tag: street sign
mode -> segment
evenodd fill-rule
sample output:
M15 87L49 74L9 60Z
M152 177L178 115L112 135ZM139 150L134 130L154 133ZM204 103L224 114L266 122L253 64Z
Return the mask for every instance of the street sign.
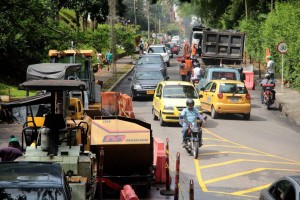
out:
M283 42L280 42L277 46L277 51L282 54L286 54L288 49L287 48L287 44Z
M155 38L156 38L156 33L152 33L152 37Z

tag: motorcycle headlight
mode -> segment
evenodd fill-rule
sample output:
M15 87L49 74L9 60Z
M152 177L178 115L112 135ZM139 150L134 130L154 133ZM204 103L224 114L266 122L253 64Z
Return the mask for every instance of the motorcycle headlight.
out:
M142 89L141 85L134 85L133 87L135 90L138 89Z
M165 105L163 109L166 110L174 110L174 107L170 105Z

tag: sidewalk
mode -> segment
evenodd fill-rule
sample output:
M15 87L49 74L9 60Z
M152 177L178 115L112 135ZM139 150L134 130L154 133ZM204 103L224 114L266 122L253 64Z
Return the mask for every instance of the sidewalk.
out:
M133 70L133 66L132 62L136 60L131 56L126 56L121 58L116 61L116 69L117 73L114 73L111 65L108 72L108 68L106 65L103 69L99 69L97 73L95 73L95 77L97 81L98 80L103 81L103 84L106 89L107 87L106 91L110 91L114 89L120 82L122 80Z
M293 122L300 131L300 92L294 89L288 88L285 86L281 87L281 84L277 84L276 88L275 86L276 96L276 101L279 106L279 110L283 112L288 118L289 120ZM277 79L277 83L279 83L282 81L278 80Z

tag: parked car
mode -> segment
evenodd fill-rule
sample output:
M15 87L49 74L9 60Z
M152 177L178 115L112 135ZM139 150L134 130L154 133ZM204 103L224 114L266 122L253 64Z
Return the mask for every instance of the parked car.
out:
M135 70L133 76L127 77L129 78L127 79L131 81L130 86L131 90L131 94L132 100L134 100L138 97L146 97L153 96L154 94L155 89L157 85L160 81L167 80L169 77L164 78L161 71L160 70L146 69L141 69L139 70Z
M299 200L300 198L300 176L295 176L286 176L281 178L277 180L267 188L261 191L260 195L259 200Z
M221 78L225 78L228 80L236 80L240 81L240 75L238 69L234 68L221 67L217 65L211 65L206 68L202 77L200 78L198 86L198 91L208 83L209 81L214 80L220 80Z
M71 200L71 192L62 168L59 163L35 162L0 162L0 199L50 199L63 200Z
M135 64L134 69L137 70L142 69L146 69L161 70L162 73L165 78L167 75L167 66L166 66L162 57L160 54L146 54L142 56L141 56L137 62L133 64Z
M157 85L153 99L152 108L153 120L160 120L160 125L165 126L167 122L179 122L179 117L182 110L186 107L186 103L187 99L191 98L195 101L195 105L200 111L200 103L199 96L197 92L192 83L183 81L162 81Z
M163 58L164 61L169 68L170 64L170 58L169 53L165 45L163 44L160 44L156 45L150 45L147 50L146 53L156 54L160 54Z
M211 112L211 116L213 119L218 118L220 114L228 113L231 114L243 114L243 119L248 120L250 119L251 105L251 97L244 83L239 81L233 80L211 80L205 87L201 88L200 93L200 100L202 107L202 109L206 111Z

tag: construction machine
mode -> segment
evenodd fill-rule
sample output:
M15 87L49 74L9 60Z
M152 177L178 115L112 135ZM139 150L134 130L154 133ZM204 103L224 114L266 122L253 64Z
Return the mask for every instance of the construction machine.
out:
M110 193L114 191L119 194L124 185L130 185L135 189L144 191L149 189L154 180L155 168L153 160L155 159L154 150L154 141L150 124L135 119L117 116L109 116L96 119L86 116L82 119L75 120L70 118L65 117L69 103L68 95L73 91L80 91L82 94L86 87L86 82L75 80L32 80L20 84L20 89L39 91L45 91L45 94L40 94L28 100L22 102L18 101L3 104L4 108L9 108L21 106L26 106L38 104L49 104L50 111L44 115L44 120L36 135L34 135L33 144L29 145L24 144L26 137L26 132L22 131L22 149L26 148L24 156L18 158L16 161L56 162L61 164L67 176L68 183L72 189L71 192L72 200L94 199L97 196L102 196L102 193ZM66 100L66 104L61 103Z

